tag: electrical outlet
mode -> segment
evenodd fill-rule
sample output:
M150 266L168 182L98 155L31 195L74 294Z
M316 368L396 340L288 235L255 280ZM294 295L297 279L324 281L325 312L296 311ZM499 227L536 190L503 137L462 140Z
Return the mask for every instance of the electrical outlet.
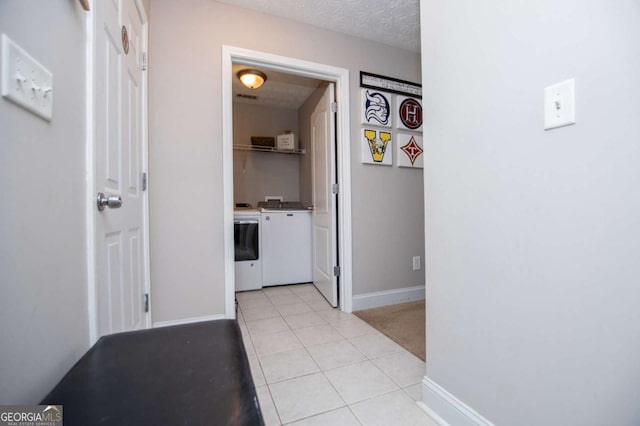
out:
M414 256L413 259L413 270L416 271L421 269L421 257L419 256Z
M47 121L52 121L53 85L53 74L45 68L32 57L27 52L6 36L6 34L2 34L2 96Z

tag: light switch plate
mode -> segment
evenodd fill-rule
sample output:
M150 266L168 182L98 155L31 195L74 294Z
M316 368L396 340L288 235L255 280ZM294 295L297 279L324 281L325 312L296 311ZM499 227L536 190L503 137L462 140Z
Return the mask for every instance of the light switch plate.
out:
M52 121L53 89L53 74L45 68L32 57L27 52L6 36L6 34L2 34L2 96L40 117L48 121Z
M547 130L570 125L575 124L575 79L570 79L548 87L544 88L544 124L545 130Z

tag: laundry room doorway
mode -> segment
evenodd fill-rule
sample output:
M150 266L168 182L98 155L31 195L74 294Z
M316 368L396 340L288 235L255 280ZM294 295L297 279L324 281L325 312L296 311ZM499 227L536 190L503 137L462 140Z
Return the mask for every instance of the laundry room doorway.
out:
M223 46L222 53L223 177L224 193L225 259L225 313L228 318L235 318L235 291L248 289L242 279L248 266L244 264L239 278L236 272L236 223L245 222L238 219L236 207L249 208L249 215L261 212L261 234L266 236L279 220L308 221L309 237L309 279L303 278L301 282L311 281L330 304L351 313L352 305L351 258L351 215L349 129L349 72L345 69L254 51L227 46ZM244 127L233 121L240 109L237 98L241 96L233 87L238 74L245 70L259 70L260 77L288 75L293 79L315 83L318 87L314 88L317 99L309 96L313 106L308 120L301 118L300 123L308 123L310 137L303 150L296 146L284 146L285 150L277 149L274 139L253 140L247 135L240 135ZM266 161L279 161L279 165L271 165L269 169L287 170L287 164L306 163L310 173L300 173L300 192L283 187L284 196L277 191L264 189L269 179L243 176L247 162L254 161L254 150ZM260 266L268 279L273 270L273 252L261 241L260 247L265 253L261 254ZM251 91L246 95L249 105L253 102ZM261 193L255 191L256 186L263 188ZM292 255L300 256L299 251L293 250ZM303 182L307 174L311 182ZM273 239L266 240L273 248ZM255 184L245 184L244 178ZM280 225L289 228L288 221ZM264 114L254 113L255 118ZM265 155L267 151L277 155ZM294 160L284 160L285 156Z

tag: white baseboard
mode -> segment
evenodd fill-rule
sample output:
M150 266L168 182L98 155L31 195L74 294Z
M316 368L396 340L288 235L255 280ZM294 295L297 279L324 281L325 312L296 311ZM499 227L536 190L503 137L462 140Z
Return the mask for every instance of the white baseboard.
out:
M421 409L426 412L429 416L437 425L442 426L450 426L449 424L436 413L428 407L421 401L417 401L416 403L420 409Z
M389 305L425 299L425 285L417 286L384 291L370 293L353 296L353 311L369 309Z
M187 318L175 320L155 322L153 324L153 328L163 327L170 326L187 324L207 321L224 319L226 318L224 314L219 314L215 315Z
M442 426L495 426L491 422L483 417L470 407L448 392L432 380L425 376L422 382L423 394L423 404L417 404L431 417Z

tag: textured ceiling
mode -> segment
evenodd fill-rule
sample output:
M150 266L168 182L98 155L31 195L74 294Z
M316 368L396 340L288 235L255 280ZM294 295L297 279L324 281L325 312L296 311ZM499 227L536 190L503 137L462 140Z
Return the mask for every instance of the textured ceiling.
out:
M238 71L252 67L242 65L234 64L232 68L233 75L232 82L232 89L234 102L244 103L253 105L270 106L281 108L298 109L318 86L322 81L314 79L263 69L259 69L267 75L267 80L259 89L249 89L243 86L237 76ZM258 99L242 97L237 95L254 96Z
M323 28L367 39L420 53L419 0L216 0L220 2L254 10L261 12L290 19Z

